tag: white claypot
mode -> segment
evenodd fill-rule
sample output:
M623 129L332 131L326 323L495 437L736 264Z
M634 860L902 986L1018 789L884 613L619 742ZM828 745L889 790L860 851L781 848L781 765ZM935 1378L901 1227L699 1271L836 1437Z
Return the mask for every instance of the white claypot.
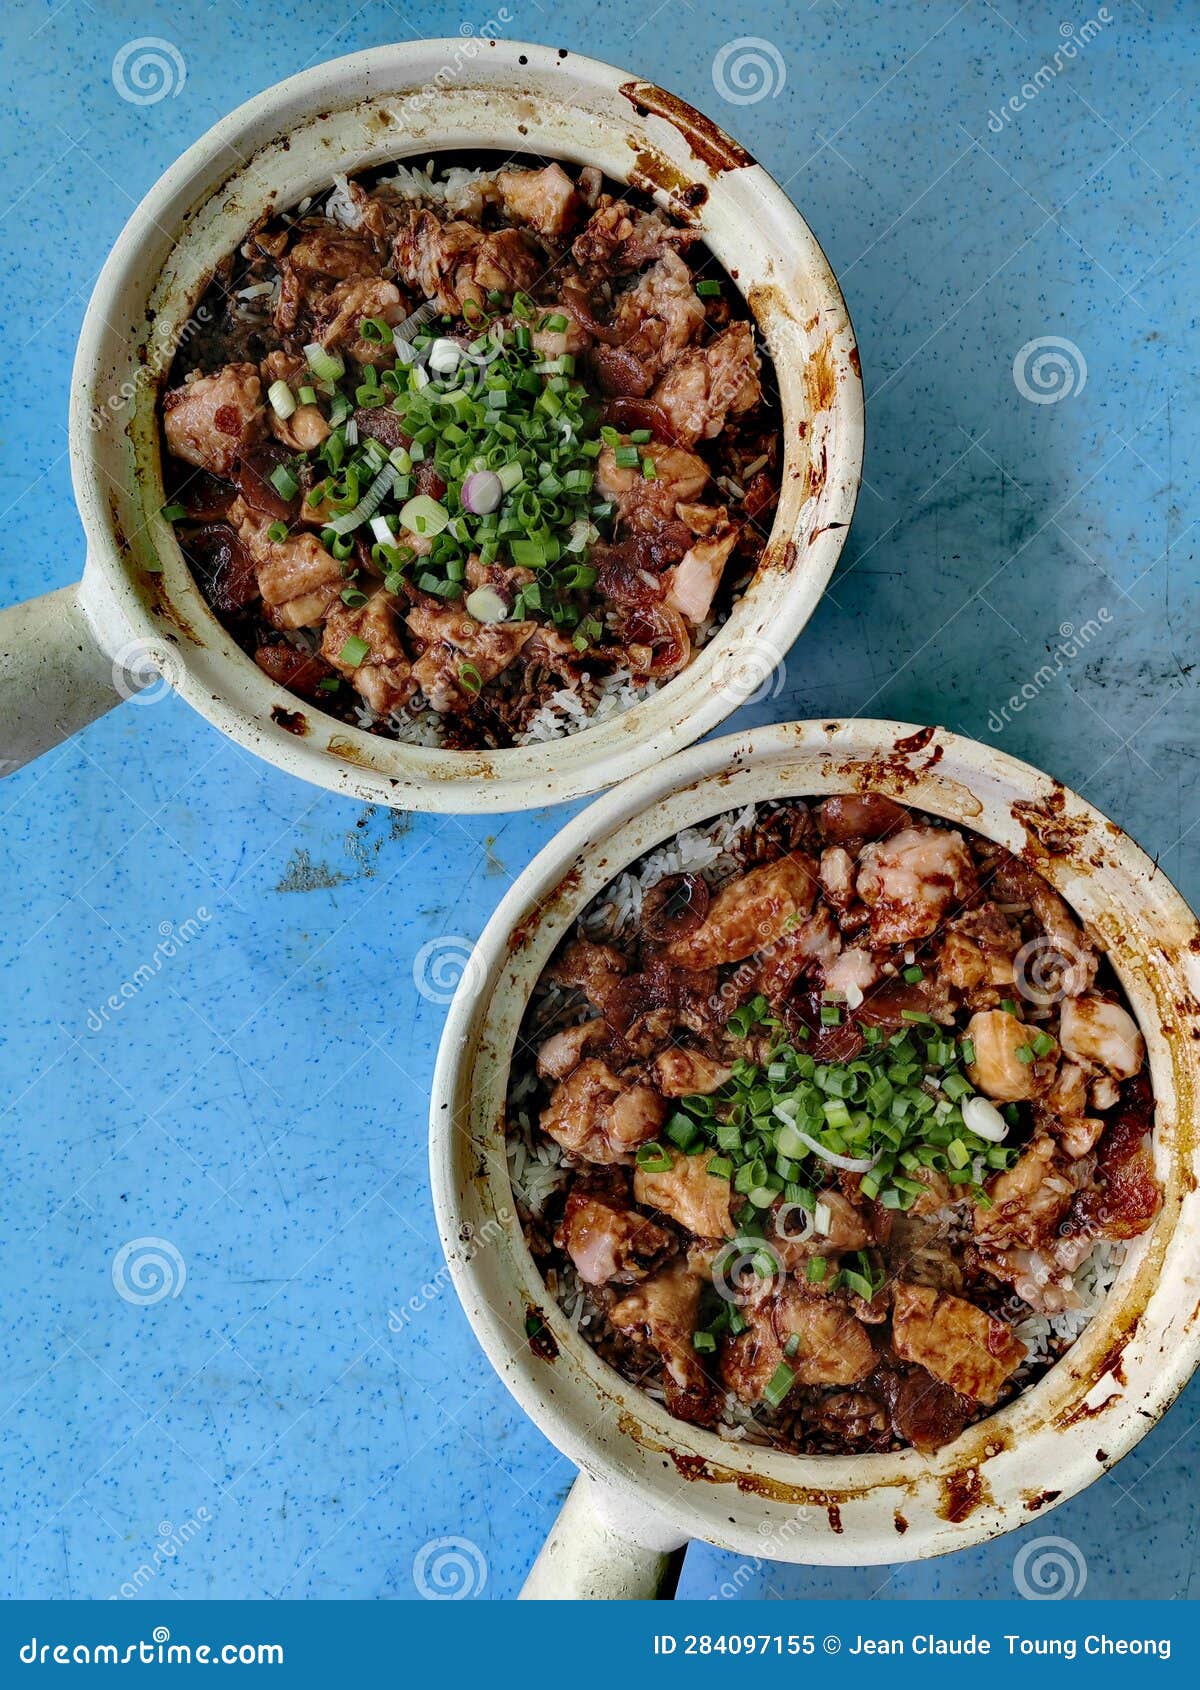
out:
M939 730L861 720L775 726L694 747L605 796L561 831L520 876L485 929L448 1015L433 1084L431 1167L442 1239L463 1305L494 1368L541 1429L583 1472L525 1589L529 1596L650 1596L668 1575L667 1553L694 1536L755 1559L842 1564L891 1563L960 1549L1027 1523L1091 1483L1149 1430L1187 1381L1200 1354L1196 1091L1200 1073L1200 928L1172 886L1128 836L1057 782L996 750ZM1067 1355L1027 1392L937 1452L806 1458L734 1443L680 1421L617 1374L582 1341L546 1290L522 1238L506 1168L503 1121L511 1051L532 988L556 945L589 899L628 863L681 828L750 801L870 789L960 823L1032 859L1105 945L1145 1036L1157 1105L1155 1152L1165 1203L1153 1230L1133 1242L1108 1302ZM531 1312L542 1328L531 1345L524 1323Z
M81 583L0 614L0 771L18 767L95 718L157 669L215 726L272 763L310 781L365 800L428 810L502 810L579 797L647 767L706 733L759 685L808 620L837 561L856 498L862 454L862 389L852 331L835 278L809 229L772 179L711 122L678 99L613 67L544 47L472 38L395 44L339 59L278 84L220 122L167 172L130 219L101 274L83 324L70 398L70 456L88 550ZM594 164L690 217L746 295L775 361L783 406L785 449L782 498L760 569L726 626L681 676L631 712L563 741L490 753L457 753L402 745L343 725L269 680L218 623L194 583L165 519L156 408L159 389L216 263L234 250L264 209L285 207L326 186L333 175L449 148L499 149Z

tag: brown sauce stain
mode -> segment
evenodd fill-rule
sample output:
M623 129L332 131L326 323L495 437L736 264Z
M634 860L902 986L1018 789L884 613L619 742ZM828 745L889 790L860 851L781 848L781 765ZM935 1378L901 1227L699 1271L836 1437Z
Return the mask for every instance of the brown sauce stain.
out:
M1044 1490L1040 1492L1027 1494L1025 1505L1026 1510L1034 1514L1044 1507L1056 1501L1062 1494L1061 1490Z
M301 737L308 733L309 727L307 719L301 711L290 711L281 706L273 706L271 712L271 720L290 733Z
M831 1530L836 1534L841 1535L844 1529L842 1523L840 1509L837 1504L831 1503L826 1506L827 1517Z
M683 1478L692 1481L710 1476L707 1463L702 1456L672 1450L667 1452L676 1469Z
M670 159L660 152L644 148L637 153L634 165L629 174L629 185L653 196L657 192L665 196L669 209L678 221L695 225L699 220L697 214L708 198L708 189L704 184L695 182Z
M363 767L371 767L370 760L362 754L356 745L342 735L332 735L325 749L331 755L339 757Z
M894 742L894 748L896 752L906 756L916 754L925 749L930 743L937 731L936 727L928 726L907 737L899 739Z
M1011 805L1013 816L1045 851L1053 856L1069 854L1080 846L1088 834L1089 825L1086 819L1070 817L1066 811L1066 796L1063 787L1057 785L1040 801L1018 800Z
M909 1528L909 1523L903 1514L897 1512L894 1516L894 1527L897 1533L901 1535L905 1534Z
M948 1475L940 1481L942 1492L942 1501L936 1512L950 1523L960 1524L981 1504L993 1500L979 1468L971 1467L960 1472Z
M819 497L825 486L828 474L827 450L824 442L821 443L819 457L810 460L806 480L809 495L813 497Z
M848 358L853 371L861 380L861 362L858 347L855 345L849 349Z
M544 1314L531 1303L527 1303L525 1314L525 1330L531 1352L540 1359L551 1362L557 1359L559 1352L558 1345L547 1325Z
M632 81L621 85L620 91L640 117L652 114L661 117L675 128L687 143L692 153L715 173L752 166L756 162L751 155L712 121L676 96L651 83Z
M810 409L815 413L832 409L836 397L837 383L837 372L832 349L831 339L827 337L810 354L804 367L803 380Z

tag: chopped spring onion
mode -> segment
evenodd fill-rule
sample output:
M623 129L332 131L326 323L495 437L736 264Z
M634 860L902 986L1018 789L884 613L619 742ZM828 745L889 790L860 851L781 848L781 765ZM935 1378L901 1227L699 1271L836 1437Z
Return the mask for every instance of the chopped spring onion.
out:
M468 663L461 663L458 670L458 678L460 683L467 692L476 695L482 690L483 681L478 669Z
M328 525L335 535L342 537L351 533L362 524L371 520L387 495L391 492L397 478L397 471L389 461L372 482L363 496L351 510L339 514L331 519Z
M780 1362L763 1392L763 1401L772 1407L779 1407L795 1383L795 1375L787 1363Z
M429 368L439 374L450 374L457 370L463 356L461 347L452 339L439 337L433 341L429 351L428 360Z
M467 612L478 622L485 624L493 624L508 620L509 608L502 596L492 587L484 585L471 592L464 601Z
M281 498L288 502L294 499L299 491L299 482L287 464L280 464L272 472L269 479Z
M990 1100L981 1096L971 1096L962 1103L962 1115L964 1124L968 1130L980 1138L996 1144L1004 1142L1009 1132L1009 1126L1000 1112Z
M669 1172L673 1165L671 1154L659 1141L653 1141L638 1147L636 1153L637 1165L649 1172Z
M267 540L278 545L289 537L289 531L287 524L278 521L269 525L267 529Z
M368 655L370 650L369 644L359 636L353 635L346 640L339 654L338 662L352 668L356 668L361 665Z
M828 1266L826 1257L814 1256L807 1263L806 1276L809 1283L822 1283L826 1277Z
M449 513L444 506L427 494L419 494L406 502L399 513L401 526L415 534L427 537L436 536L444 531L450 520Z
M336 383L345 373L345 365L341 357L328 351L317 341L304 346L304 356L309 367L318 380Z
M186 518L188 514L186 508L178 504L168 504L161 508L160 514L166 522L174 523Z
M720 280L704 279L697 282L695 291L699 297L720 297L722 292Z
M281 379L272 382L268 389L268 400L276 415L283 419L290 417L297 410L297 400L287 382Z

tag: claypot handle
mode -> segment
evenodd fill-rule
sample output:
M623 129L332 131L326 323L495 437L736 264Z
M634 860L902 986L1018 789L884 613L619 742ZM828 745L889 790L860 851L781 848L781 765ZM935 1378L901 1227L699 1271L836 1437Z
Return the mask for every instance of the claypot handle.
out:
M671 1526L643 1511L634 1514L611 1493L583 1474L573 1485L520 1593L521 1599L576 1600L645 1600L673 1598L678 1581L686 1545Z
M83 607L79 583L0 611L0 775L7 775L67 739L138 688L105 651Z

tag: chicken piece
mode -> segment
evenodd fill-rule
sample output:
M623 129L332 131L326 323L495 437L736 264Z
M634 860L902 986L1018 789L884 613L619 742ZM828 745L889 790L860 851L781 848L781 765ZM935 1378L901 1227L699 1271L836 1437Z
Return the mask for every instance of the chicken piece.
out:
M731 1078L732 1070L700 1052L680 1047L672 1047L658 1054L650 1065L650 1074L656 1087L664 1096L674 1098L692 1095L709 1095L716 1091Z
M680 500L676 505L676 517L688 527L692 533L700 537L707 537L726 526L728 517L726 505L714 506Z
M927 1372L963 1396L989 1407L995 1404L1007 1379L1015 1372L1027 1354L1027 1346L1015 1337L1009 1327L965 1300L928 1287L899 1282L894 1286L892 1342L897 1356L926 1368Z
M517 292L534 288L542 272L544 261L532 250L519 230L511 227L485 234L475 256L473 271L475 285L485 293L498 292L510 298Z
M995 1101L1012 1102L1031 1099L1045 1091L1052 1081L1057 1067L1058 1049L1056 1044L1045 1057L1035 1057L1032 1040L1040 1036L1039 1029L1029 1026L1004 1010L977 1011L968 1022L965 1037L974 1047L974 1060L966 1065L966 1074L976 1089Z
M1028 905L1040 924L1049 946L1039 946L1031 973L1037 978L1021 985L1021 990L1034 1001L1053 1002L1064 996L1076 996L1088 990L1098 970L1098 956L1062 898L1039 873L1027 864L1005 853L999 859L992 883L992 891L1001 902Z
M485 296L474 277L475 258L484 238L482 230L469 222L452 220L444 222L429 209L408 207L402 215L393 244L393 258L396 270L403 280L423 298L434 302L440 311L458 318L466 301L480 307Z
M737 320L707 344L684 353L668 370L650 394L669 419L675 440L688 448L701 439L716 439L722 432L730 415L741 415L760 403L762 395L758 374L760 362L749 323Z
M888 1447L891 1433L891 1421L885 1403L872 1392L848 1390L834 1393L822 1398L814 1405L817 1427L841 1449L846 1447L882 1451Z
M572 243L572 255L581 269L600 273L602 279L639 270L668 251L688 248L698 237L698 231L671 227L655 212L640 212L606 194L601 194L591 217Z
M800 1237L793 1230L793 1220L806 1221L796 1205L778 1204L771 1215L773 1230L768 1241L784 1266L789 1272L803 1273L810 1259L869 1247L876 1242L867 1213L857 1208L841 1193L832 1189L819 1191L816 1223Z
M1013 960L1021 945L1021 934L992 903L981 906L948 923L938 957L938 971L949 986L964 992L971 992L981 987L1011 987L1013 983Z
M537 1071L543 1078L564 1079L575 1069L588 1051L596 1049L607 1041L609 1035L604 1020L597 1018L566 1028L550 1036L540 1046L537 1057Z
M162 402L163 424L168 450L175 456L216 476L228 479L239 457L265 436L266 425L262 399L262 384L256 365L237 362L164 393Z
M482 624L460 609L419 605L410 610L405 618L410 631L426 643L426 650L413 667L413 676L434 710L452 712L469 711L479 691L510 665L538 627L534 621Z
M1155 1106L1148 1076L1144 1070L1123 1086L1119 1111L1107 1125L1097 1147L1094 1184L1080 1193L1067 1224L1089 1237L1128 1239L1147 1231L1162 1206L1162 1190L1156 1175L1149 1135L1153 1127Z
M551 968L551 977L557 984L579 988L595 1008L604 1014L628 971L628 960L613 947L577 939L569 944Z
M514 222L526 224L540 234L553 239L562 238L578 219L582 203L570 178L556 161L542 169L510 168L498 172L495 179L506 216Z
M860 855L856 886L859 897L869 907L871 939L875 946L900 945L928 937L936 930L951 907L961 903L975 888L975 871L962 835L955 830L913 826L865 846Z
M841 951L841 937L835 922L825 906L818 906L815 910L767 948L756 981L756 988L774 1004L781 1004L791 996L801 978L824 984Z
M977 1207L973 1210L975 1235L982 1249L999 1252L1021 1246L1031 1248L1044 1244L1065 1216L1080 1185L1091 1172L1066 1159L1051 1136L1039 1134L1022 1153L1013 1167L996 1175L986 1186L992 1208Z
M646 480L639 465L627 468L617 466L613 446L604 446L597 461L596 488L601 498L614 501L622 521L635 530L648 531L663 523L675 519L677 504L694 500L709 481L709 469L701 458L681 448L653 443L641 449L643 455L653 457L656 472L653 479Z
M634 1194L638 1203L667 1215L696 1236L709 1239L730 1238L734 1230L730 1212L732 1190L729 1178L710 1174L707 1168L715 1150L687 1156L667 1145L666 1152L672 1162L670 1170L656 1171L637 1165L634 1174Z
M591 335L581 320L576 305L569 299L546 305L531 329L532 347L545 359L555 359L566 355L577 356L587 350L591 344ZM552 319L558 317L566 318L566 327L561 329L539 326L548 318Z
M402 323L408 315L407 302L395 284L378 277L349 279L334 287L322 305L316 338L328 351L346 344L353 360L360 365L391 366L395 360L394 346L364 339L361 333L361 323L365 318L380 319L393 327Z
M635 286L617 297L613 327L622 336L621 349L636 358L651 379L670 367L705 325L705 305L696 293L690 270L674 251L668 251L640 277Z
M813 1386L843 1386L858 1383L874 1370L876 1358L868 1331L835 1295L813 1295L794 1280L787 1280L774 1298L773 1323L786 1362L798 1384ZM788 1355L789 1340L798 1339Z
M647 1343L659 1353L663 1366L663 1385L668 1411L684 1419L704 1424L714 1418L717 1406L712 1384L705 1373L693 1343L703 1281L680 1263L654 1275L612 1308L608 1317L616 1329Z
M582 1280L593 1286L614 1282L628 1285L642 1279L677 1249L677 1240L672 1234L619 1198L575 1186L570 1193L554 1242L570 1256Z
M248 510L240 499L230 516L240 515L239 534L255 563L259 589L267 618L277 628L292 629L317 625L339 599L344 583L340 565L322 545L314 533L298 533L276 543L267 539L268 522Z
M751 1404L759 1403L783 1361L783 1346L775 1330L771 1301L768 1295L742 1304L739 1310L746 1328L735 1336L726 1336L720 1346L719 1367L723 1385L742 1401Z
M856 898L854 860L844 846L829 846L822 851L819 861L819 876L824 897L835 910L842 911L849 908Z
M347 678L375 712L384 717L405 704L415 693L417 684L407 655L399 639L396 623L397 598L382 589L374 593L365 605L354 609L338 603L328 613L322 637L321 654L337 671ZM365 655L358 654L365 643Z
M698 929L667 946L667 961L685 968L715 967L743 959L787 934L807 915L815 899L817 887L815 868L809 858L792 854L752 870L725 884L717 894Z
M907 1215L924 1216L935 1214L943 1208L960 1200L962 1189L951 1184L944 1174L931 1167L921 1166L909 1172L908 1177L925 1186L925 1192L916 1198Z
M688 625L678 612L663 604L652 604L621 615L616 631L624 643L620 649L625 664L636 677L664 680L680 672L691 659L693 649ZM612 655L614 648L609 647L608 655Z
M1064 1051L1083 1062L1103 1068L1117 1080L1129 1079L1141 1069L1145 1056L1144 1040L1131 1015L1118 1003L1090 994L1064 1000L1062 1004L1059 1036Z
M857 849L868 841L878 840L897 832L911 821L910 813L883 794L867 792L834 795L824 800L817 808L818 824L823 838L831 845Z
M666 585L665 604L680 613L695 627L707 618L727 560L737 541L740 530L732 525L711 538L697 539L677 565L667 570L663 578Z
M287 689L317 703L323 702L324 690L320 684L332 677L333 672L320 656L297 649L284 640L259 646L254 650L255 663L268 677Z
M1104 1129L1104 1120L1087 1114L1089 1099L1086 1072L1076 1063L1065 1061L1061 1065L1053 1082L1039 1101L1034 1104L1034 1120L1037 1127L1054 1135L1070 1158L1076 1160L1090 1154Z
M869 951L858 947L850 947L835 958L825 970L825 990L834 996L843 998L851 1009L859 1007L864 1000L865 995L880 979L880 967Z
M578 1159L601 1164L628 1162L637 1146L655 1139L667 1116L667 1103L647 1085L619 1078L601 1059L586 1058L557 1086L539 1120L543 1131Z
M797 1385L851 1385L871 1374L877 1358L867 1330L837 1298L811 1294L789 1279L775 1295L767 1295L740 1310L747 1323L746 1331L723 1342L720 1369L725 1385L746 1403L758 1403L782 1366L793 1376L788 1392ZM793 1338L791 1355L786 1348Z
M274 314L275 329L282 335L289 335L297 328L304 307L319 312L330 291L330 284L355 278L378 278L381 267L377 253L369 240L358 234L328 224L302 233L280 264L280 291Z

